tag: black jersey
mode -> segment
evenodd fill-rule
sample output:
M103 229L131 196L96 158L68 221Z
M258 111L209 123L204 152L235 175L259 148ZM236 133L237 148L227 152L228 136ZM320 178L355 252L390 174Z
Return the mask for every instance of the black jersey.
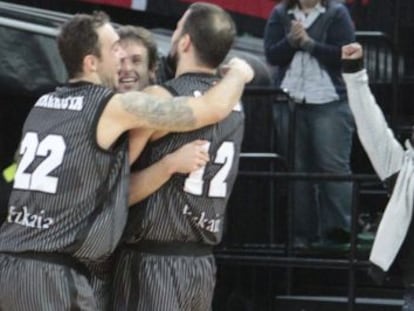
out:
M80 82L58 88L53 92L40 97L29 114L24 125L19 151L18 166L9 203L7 219L0 229L0 251L17 252L27 251L68 253L81 259L94 260L107 256L116 247L125 226L128 211L127 196L129 177L128 154L128 144L126 136L120 138L110 151L103 150L97 145L96 136L97 123L105 106L114 93L105 87L85 82Z
M227 118L217 124L187 133L171 133L164 137L147 145L140 159L142 167L148 166L187 143L197 139L207 140L210 160L206 166L188 175L182 174L176 174L156 192L147 199L131 209L126 237L127 243L133 243L142 239L159 241L202 242L208 244L215 245L221 240L225 208L238 172L239 157L244 128L244 115L240 103ZM205 74L185 74L163 85L174 95L199 96L208 89L217 81L217 77Z

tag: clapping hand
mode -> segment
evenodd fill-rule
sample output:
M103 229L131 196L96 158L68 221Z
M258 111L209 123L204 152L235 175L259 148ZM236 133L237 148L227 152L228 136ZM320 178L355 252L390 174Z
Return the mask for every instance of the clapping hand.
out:
M291 45L295 47L299 47L301 39L302 38L304 29L302 24L298 21L294 20L291 23L291 27L289 32L287 35L288 40Z
M289 41L291 45L295 47L299 47L303 48L308 42L312 41L306 30L303 25L300 21L293 20L291 24L291 28L287 36Z

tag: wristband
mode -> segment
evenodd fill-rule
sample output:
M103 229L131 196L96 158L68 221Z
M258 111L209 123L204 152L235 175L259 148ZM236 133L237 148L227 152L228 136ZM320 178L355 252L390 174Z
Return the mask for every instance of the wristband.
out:
M342 62L342 71L345 73L354 73L359 71L363 69L364 67L364 61L362 57L361 58L355 59L343 59Z

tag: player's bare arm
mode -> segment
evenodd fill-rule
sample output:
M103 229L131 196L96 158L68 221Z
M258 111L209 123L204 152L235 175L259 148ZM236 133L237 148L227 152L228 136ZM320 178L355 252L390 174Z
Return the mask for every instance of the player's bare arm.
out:
M192 129L196 126L196 119L193 109L190 105L190 98L184 97L177 97L169 99L165 99L152 96L142 92L128 92L120 96L121 104L121 108L130 115L130 123L131 128L137 127L144 127L158 129L171 129L175 131L184 131Z
M165 183L169 180L174 173L181 173L185 174L196 170L205 165L209 158L208 154L203 146L206 142L202 140L196 140L185 145L164 157L159 161L150 166L139 171L131 174L130 185L130 194L129 201L130 205L137 203L144 199L159 189ZM153 141L169 133L165 131L157 131L138 128L129 131L130 145L130 159L137 159L148 141ZM171 93L164 88L159 86L151 86L144 89L143 92L157 96L160 98L168 99L172 98Z
M140 155L151 136L154 131L155 130L143 128L138 128L129 131L129 162L131 166L137 159Z
M139 127L153 128L157 130L178 131L190 131L219 121L228 115L232 109L238 102L242 94L245 84L253 79L254 73L251 67L244 61L240 59L232 59L229 63L229 69L225 76L221 81L202 96L197 98L183 97L177 97L169 99L162 99L140 92L131 92L114 95L104 110L98 125L98 129L97 134L98 144L104 148L108 148L124 131Z
M161 160L142 170L131 174L130 180L129 201L130 206L144 199L156 191L165 183L170 179L172 175L176 173L187 174L199 169L205 165L209 160L209 156L204 146L207 142L203 140L196 140L182 146L182 147L171 153L164 156Z
M170 98L163 98L146 96L138 99L142 93L133 92L122 94L121 103L123 109L140 121L147 122L140 126L157 128L161 130L178 131L187 131L209 125L221 120L229 114L242 95L245 83L251 80L253 76L253 72L250 66L244 61L240 59L232 59L229 64L229 69L222 81L202 96L197 98L186 98L182 97ZM136 127L136 124L132 124L131 127Z
M154 137L161 137L167 134L169 132L157 132L153 129L139 128L135 128L129 131L129 152L130 164L132 164L139 156L148 141L154 139ZM157 96L160 98L168 99L172 99L172 95L163 87L156 85L147 87L142 91L146 93Z

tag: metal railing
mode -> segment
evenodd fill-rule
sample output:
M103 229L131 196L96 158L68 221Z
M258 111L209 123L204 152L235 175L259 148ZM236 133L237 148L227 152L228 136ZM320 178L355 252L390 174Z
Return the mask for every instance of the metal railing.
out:
M361 43L364 49L364 61L370 80L371 86L376 87L378 84L381 88L390 90L390 96L383 94L378 94L378 100L380 105L389 115L390 124L392 128L396 128L400 111L398 91L399 85L399 78L401 74L399 53L392 39L386 33L375 31L356 31L356 40ZM382 97L385 98L391 102L383 102Z
M375 184L380 191L375 193L383 196L384 208L387 197L386 193L375 174L355 174L345 175L317 173L298 173L294 171L294 151L296 105L283 90L264 89L247 89L243 98L247 109L246 128L247 128L242 156L238 182L256 180L261 186L265 180L269 184L268 197L262 200L269 204L266 214L268 218L265 223L255 223L259 227L268 227L267 238L260 241L236 241L237 232L230 232L231 236L216 250L216 257L221 267L226 265L254 268L284 268L286 273L284 292L289 295L294 292L294 278L292 271L297 268L324 269L338 269L347 271L347 310L351 311L355 310L356 296L357 289L356 276L357 271L369 268L369 263L366 257L361 258L357 249L358 219L360 212L359 202L362 189L366 183ZM353 183L352 198L350 246L349 251L341 258L322 256L304 256L293 249L293 214L294 198L292 185L296 180L342 182L347 181ZM270 116L274 105L287 105L289 109L289 136L286 157L278 153L274 133L275 129ZM267 130L268 136L258 135L263 140L260 147L251 143L255 128L252 124L264 126ZM286 212L283 221L286 225L285 237L281 239L276 237L278 231L276 223L282 220L275 219L275 215L280 214L280 208ZM275 204L278 191L275 186L275 182L280 182L284 184L283 189L286 204L280 205ZM237 204L236 218L238 222L245 206ZM269 311L273 304L269 301L275 298L275 292L269 290L268 303ZM235 197L241 196L240 202L248 203L240 193L234 193ZM245 237L247 229L244 227L240 237ZM275 171L276 163L282 164L279 171ZM264 165L258 170L255 166L258 162ZM369 39L384 37L379 33ZM230 211L227 223L231 222L232 212ZM247 163L252 163L253 169L249 169ZM270 281L269 288L276 286ZM369 37L370 33L364 33L363 36ZM393 81L385 80L387 84ZM262 103L266 108L260 107Z

